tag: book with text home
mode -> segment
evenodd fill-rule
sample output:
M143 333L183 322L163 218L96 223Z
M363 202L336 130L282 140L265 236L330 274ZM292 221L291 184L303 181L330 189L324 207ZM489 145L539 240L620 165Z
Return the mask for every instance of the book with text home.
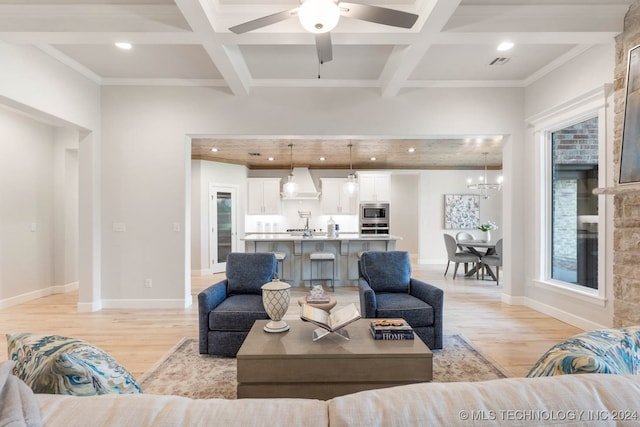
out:
M403 319L371 319L370 324L370 330L375 340L414 340L414 332L411 326Z
M334 332L342 328L352 322L361 318L360 313L355 304L352 303L345 307L335 311L334 313L330 313L307 304L303 304L301 307L301 319L315 324L329 331Z

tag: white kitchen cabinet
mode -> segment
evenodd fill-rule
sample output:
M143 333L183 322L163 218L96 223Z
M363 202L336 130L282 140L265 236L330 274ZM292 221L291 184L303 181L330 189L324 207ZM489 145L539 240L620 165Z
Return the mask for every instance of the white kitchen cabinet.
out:
M358 174L359 186L359 198L361 202L388 202L390 199L390 174Z
M357 215L357 197L355 196L349 197L343 190L343 184L347 182L347 179L337 178L321 178L322 191L321 204L323 214Z
M281 214L280 182L280 178L249 178L247 194L248 199L247 206L247 214Z

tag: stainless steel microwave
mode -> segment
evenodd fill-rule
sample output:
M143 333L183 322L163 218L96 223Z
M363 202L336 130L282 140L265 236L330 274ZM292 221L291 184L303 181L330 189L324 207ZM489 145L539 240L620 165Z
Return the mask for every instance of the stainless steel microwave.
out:
M364 203L360 205L360 224L365 223L382 222L389 223L389 203Z

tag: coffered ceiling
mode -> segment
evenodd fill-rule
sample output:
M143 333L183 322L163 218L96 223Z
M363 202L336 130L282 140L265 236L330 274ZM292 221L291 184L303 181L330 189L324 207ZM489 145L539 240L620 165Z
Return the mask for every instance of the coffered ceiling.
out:
M160 85L214 87L237 96L249 96L257 88L367 87L378 91L382 97L392 97L414 88L433 87L525 87L593 46L612 43L614 37L622 31L624 14L633 0L358 0L354 2L380 6L418 14L419 18L411 29L403 29L342 17L331 35L333 47L333 61L318 65L314 35L303 30L296 17L239 36L229 31L230 27L267 15L298 7L297 0L0 0L0 42L33 45L101 85ZM471 147L463 141L379 141L354 142L354 163L365 168L366 158L380 151L385 163L411 167L412 163L403 151L406 144L430 148L429 154L416 154L423 166L437 167L463 163L462 159L479 157L476 149L451 153L439 152L442 147ZM254 140L250 152L266 153L275 146L277 162L281 162L288 141L271 142ZM315 141L314 147L331 146L331 152L325 156L333 159L339 151L348 157L343 141ZM505 40L515 44L511 50L499 53L496 46ZM123 41L133 44L130 50L119 50L113 43ZM260 160L250 158L243 161L254 168ZM318 147L312 154L318 158L321 154ZM310 157L300 162L312 164ZM240 161L238 153L231 161Z

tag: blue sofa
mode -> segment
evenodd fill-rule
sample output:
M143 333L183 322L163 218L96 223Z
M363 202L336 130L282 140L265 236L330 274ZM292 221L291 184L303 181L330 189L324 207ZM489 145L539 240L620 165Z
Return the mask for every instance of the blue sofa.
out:
M235 357L255 321L269 319L263 305L261 286L272 281L277 267L277 263L274 253L232 253L228 255L226 266L226 279L212 285L198 294L199 326L199 353L206 354Z

